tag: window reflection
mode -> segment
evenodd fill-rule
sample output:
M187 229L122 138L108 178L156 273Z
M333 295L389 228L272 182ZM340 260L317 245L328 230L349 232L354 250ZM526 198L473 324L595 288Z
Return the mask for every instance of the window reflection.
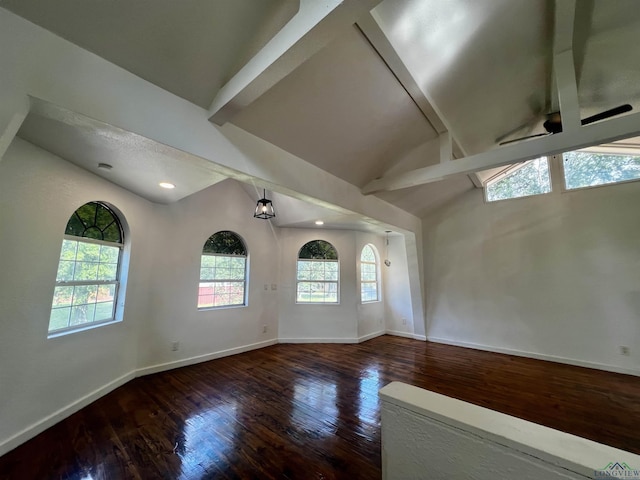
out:
M369 424L376 427L379 422L379 409L378 390L382 387L381 382L379 369L378 365L367 367L361 374L359 383L358 410L358 417L362 424Z
M328 436L334 434L337 422L338 410L336 395L336 386L335 382L321 379L301 379L300 383L294 384L294 398L292 414L292 424L299 426L302 430L310 431L319 436Z
M238 406L236 401L232 400L198 413L187 420L184 427L182 438L178 439L175 450L182 463L181 472L179 478L183 480L197 478L205 472L215 470L215 465L225 468L236 446L238 424L236 420Z

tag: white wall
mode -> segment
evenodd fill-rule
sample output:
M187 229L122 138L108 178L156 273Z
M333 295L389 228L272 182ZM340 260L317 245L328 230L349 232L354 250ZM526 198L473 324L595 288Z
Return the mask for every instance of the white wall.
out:
M0 267L0 432L0 455L93 400L136 376L274 344L280 336L293 341L323 340L349 342L367 339L384 332L384 301L361 305L359 290L359 257L362 247L370 242L382 253L383 239L371 234L338 230L273 229L270 223L251 217L256 203L235 180L227 180L170 205L153 204L27 142L16 137L0 164ZM123 322L47 339L48 321L64 229L70 215L83 203L102 200L118 208L129 228L130 261ZM200 257L203 244L210 235L221 230L233 230L243 238L249 250L249 287L247 307L201 310L196 309ZM340 302L339 306L295 305L295 277L297 252L304 243L321 237L336 246L340 259ZM180 342L179 351L172 351L172 342Z
M271 284L278 284L277 243L269 222L252 218L256 200L250 198L239 184L233 180L226 180L173 204L154 206L161 232L150 246L153 250L153 261L149 311L143 323L139 349L139 369L247 346L264 346L261 342L275 343L277 334L277 291L271 290ZM202 248L208 237L221 230L230 230L241 236L249 252L248 306L243 307L197 310L197 296ZM179 350L174 352L170 348L173 341L181 342ZM266 324L267 332L262 331ZM266 283L268 290L263 290Z
M630 183L485 204L480 190L475 190L423 220L424 254L429 331L427 336L433 340L588 365L604 369L640 374L640 208L640 182ZM631 347L631 356L621 356L618 350L621 345Z
M368 243L372 243L379 249L381 240L376 236L344 230L282 228L279 232L281 257L280 261L279 338L283 341L355 342L361 338L380 333L384 330L382 319L384 309L383 302L365 305L360 304L358 261L362 247ZM340 273L339 296L339 305L310 305L296 304L296 266L298 252L305 243L319 239L325 240L331 243L338 251Z
M414 322L408 270L407 256L404 237L400 236L389 236L388 258L392 264L388 267L382 264L382 268L385 276L385 291L384 289L386 328L387 332L391 334L412 337L414 333ZM382 254L383 258L385 250L383 246Z
M385 297L384 293L387 286L384 280L384 274L382 270L384 268L382 256L384 252L383 248L384 244L384 240L378 236L367 233L355 232L354 238L355 242L356 284L358 331L358 338L362 340L382 333L385 329ZM378 261L378 289L380 301L363 303L360 300L360 283L361 279L360 256L363 248L368 244L372 245Z
M0 393L0 454L10 438L94 391L131 373L136 368L137 326L147 313L147 302L151 256L148 247L152 242L153 221L152 204L26 142L15 138L0 164L0 306ZM129 228L128 237L131 243L129 276L123 322L47 340L49 317L59 256L66 223L73 212L84 203L95 200L104 201L114 205L124 216Z

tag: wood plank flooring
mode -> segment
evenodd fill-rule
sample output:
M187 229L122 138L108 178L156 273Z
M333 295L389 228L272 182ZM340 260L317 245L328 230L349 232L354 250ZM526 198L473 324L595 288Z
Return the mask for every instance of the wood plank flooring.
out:
M541 361L410 340L385 335L358 345L280 345L133 380L0 458L0 478L5 479L227 479L371 479L381 478L379 407L377 390L391 381L401 381L640 454L640 378Z

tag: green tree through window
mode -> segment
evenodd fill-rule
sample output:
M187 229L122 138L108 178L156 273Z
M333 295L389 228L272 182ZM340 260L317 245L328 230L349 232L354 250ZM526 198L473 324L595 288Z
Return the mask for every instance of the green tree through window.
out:
M297 265L297 292L296 299L297 303L338 303L339 268L337 251L330 243L323 240L315 240L305 244L299 251Z
M537 159L528 161L508 175L495 181L491 181L485 186L486 194L486 198L488 202L542 194L551 192L551 184L547 159L544 157Z
M115 307L119 284L120 259L123 245L123 233L121 224L117 216L107 205L97 202L90 202L77 209L67 223L60 256L49 323L49 333L56 333L73 330L90 324L107 322L114 319Z
M198 308L226 307L231 306L241 306L246 304L245 296L246 284L246 270L247 250L243 241L238 235L230 231L221 231L214 234L206 240L202 251L198 297Z
M640 156L597 153L585 151L564 152L563 157L565 183L566 189L574 189L640 179Z

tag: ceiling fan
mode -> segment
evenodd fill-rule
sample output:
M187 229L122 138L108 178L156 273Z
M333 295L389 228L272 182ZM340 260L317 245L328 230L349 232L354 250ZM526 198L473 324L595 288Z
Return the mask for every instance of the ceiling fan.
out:
M547 114L545 122L542 124L547 133L536 134L498 143L500 145L505 145L527 139L555 134L562 132L562 121L560 111ZM628 112L632 110L632 106L628 104L624 104L596 114L581 120L581 125L587 125L593 123Z

